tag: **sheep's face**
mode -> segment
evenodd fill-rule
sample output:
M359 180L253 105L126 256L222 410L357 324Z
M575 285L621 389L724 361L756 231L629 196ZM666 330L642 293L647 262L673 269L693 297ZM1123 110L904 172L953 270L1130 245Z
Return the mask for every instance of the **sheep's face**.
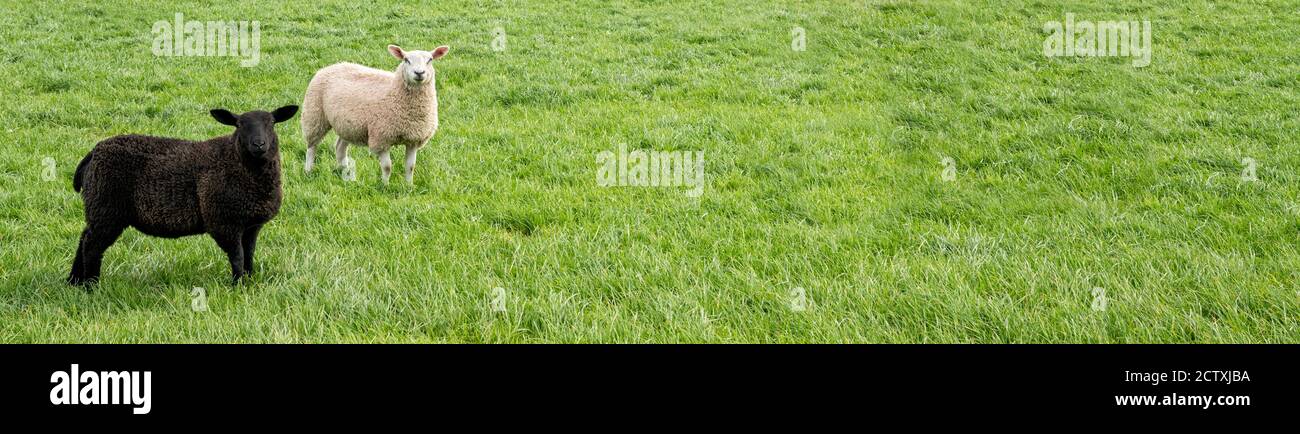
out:
M408 86L422 86L434 82L434 73L433 61L446 55L449 50L448 46L441 46L432 51L406 51L395 45L389 45L388 50L393 56L402 61L399 65L396 73L403 78Z
M236 115L224 109L215 109L211 111L212 116L220 123L236 127L233 137L235 144L241 149L241 155L255 159L265 159L272 158L278 155L278 137L274 129L274 125L292 118L298 110L298 105L289 105L277 109L272 112L258 111L251 111L240 115Z

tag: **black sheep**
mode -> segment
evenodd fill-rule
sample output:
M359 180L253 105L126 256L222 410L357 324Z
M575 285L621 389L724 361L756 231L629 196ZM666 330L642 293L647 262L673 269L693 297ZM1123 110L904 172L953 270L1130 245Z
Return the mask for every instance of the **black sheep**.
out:
M90 284L99 278L103 254L129 225L148 235L169 238L208 233L228 255L235 284L244 274L252 272L256 239L261 228L277 214L282 200L280 158L274 124L291 119L299 109L291 104L271 112L251 111L238 116L224 109L211 110L211 115L220 123L236 127L234 134L200 142L136 135L115 136L99 142L79 164L74 175L73 186L84 197L86 222L68 280L69 285Z

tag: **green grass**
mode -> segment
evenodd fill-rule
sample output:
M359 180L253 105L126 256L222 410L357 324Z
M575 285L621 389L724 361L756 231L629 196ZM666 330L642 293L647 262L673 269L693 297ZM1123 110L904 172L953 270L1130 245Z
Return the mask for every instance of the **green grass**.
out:
M115 1L89 5L18 0L0 5L0 264L0 342L1300 342L1300 192L1296 110L1300 103L1300 4L1294 1L1207 2L1163 0L1128 6L1105 1L853 1L778 2L724 1L440 2L422 5L361 6L345 1L185 4ZM421 154L415 185L379 185L376 160L357 147L358 182L340 181L327 145L315 174L302 174L303 142L295 120L279 128L285 167L285 206L260 239L258 275L238 288L229 286L227 259L208 237L158 240L131 230L106 254L103 282L91 293L63 285L83 219L81 201L68 182L76 163L100 138L135 133L202 139L230 132L206 114L214 106L244 111L298 102L314 70L341 60L393 68L384 46L391 42L414 50L449 44L452 52L437 64L442 128ZM1042 55L1044 22L1063 20L1067 11L1089 20L1151 20L1155 35L1151 66L1135 69L1128 58L1047 58ZM708 186L697 200L678 189L597 187L595 156L621 143L632 149L705 151ZM229 57L154 57L151 25L178 12L193 20L259 20L262 62L248 69ZM209 311L191 310L191 288L206 288ZM791 51L791 30L806 28L807 51ZM1243 158L1257 160L1258 181L1242 180ZM40 179L45 157L56 160L57 180ZM507 50L490 49L496 26L506 30ZM943 181L943 157L956 160L956 180ZM805 288L807 309L791 309L795 287ZM495 287L505 288L505 313L492 308ZM1105 290L1106 309L1094 310L1093 287Z

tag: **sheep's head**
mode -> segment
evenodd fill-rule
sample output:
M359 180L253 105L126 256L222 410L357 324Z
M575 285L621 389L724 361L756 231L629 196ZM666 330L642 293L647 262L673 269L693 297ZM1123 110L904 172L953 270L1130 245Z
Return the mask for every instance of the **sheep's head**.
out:
M299 107L295 105L289 105L276 109L272 112L258 111L250 111L240 115L236 115L225 109L214 109L209 112L219 122L223 124L236 127L233 138L242 155L256 159L265 159L278 155L278 137L274 129L274 124L282 122L292 118L297 112Z
M396 58L402 60L397 69L396 73L401 76L408 86L422 86L433 82L435 73L432 61L446 55L449 50L449 46L440 46L432 51L404 51L401 47L394 45L389 45L388 50Z

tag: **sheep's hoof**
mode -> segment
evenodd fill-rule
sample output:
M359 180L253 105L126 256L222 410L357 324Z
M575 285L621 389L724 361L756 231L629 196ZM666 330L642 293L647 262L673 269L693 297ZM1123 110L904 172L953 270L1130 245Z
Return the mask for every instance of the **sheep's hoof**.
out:
M72 286L77 286L88 287L93 284L97 282L98 278L89 278L78 276L69 275L69 276L66 280L67 283Z

